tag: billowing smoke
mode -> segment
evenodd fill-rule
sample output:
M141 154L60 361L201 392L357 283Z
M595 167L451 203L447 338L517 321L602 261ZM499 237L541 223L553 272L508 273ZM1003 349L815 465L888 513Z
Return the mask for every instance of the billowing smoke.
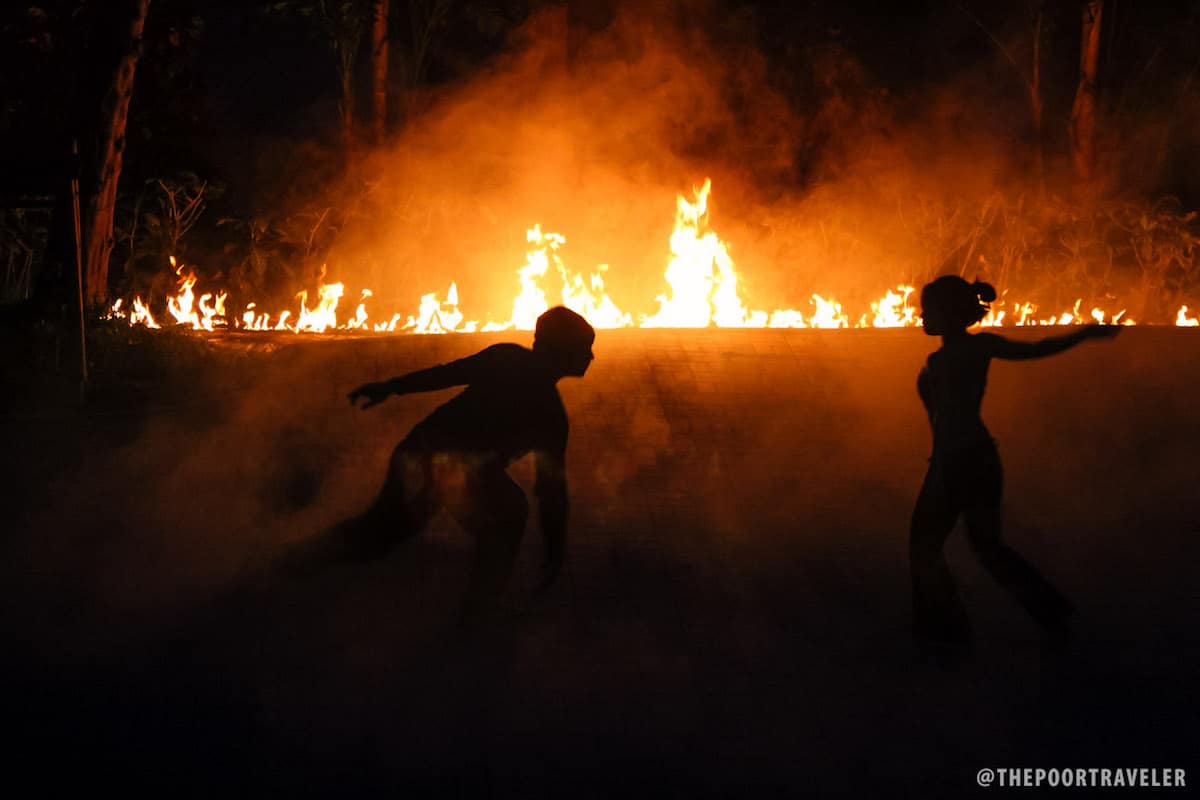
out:
M1064 310L1079 296L1115 312L1121 304L1142 320L1171 311L1190 288L1189 221L1173 207L1061 198L1053 169L1041 180L1032 172L1029 124L1017 84L971 65L917 96L891 97L847 49L831 46L806 52L802 75L783 75L756 47L756 19L707 6L656 4L650 10L626 4L606 26L571 30L561 8L536 14L514 35L509 51L469 80L442 89L393 143L365 158L345 184L342 205L354 209L331 252L328 276L377 291L375 308L412 309L422 293L441 292L456 280L467 319L508 319L525 250L524 231L535 224L568 237L562 254L570 270L587 274L606 264L605 283L616 304L636 317L656 311L676 199L711 176L710 226L729 244L749 307L807 309L813 291L859 307L900 283L916 284L944 271L977 276L1049 308ZM1147 211L1164 223L1149 235L1137 222ZM995 101L981 102L982 87L997 94Z
M730 245L749 303L755 308L804 307L813 291L866 301L900 282L914 282L936 268L960 244L929 240L932 231L952 217L951 198L988 194L998 159L979 158L970 141L933 141L895 123L882 100L853 105L850 95L872 96L865 74L845 52L819 54L810 67L824 103L815 113L796 108L776 86L766 59L754 49L753 36L713 38L713 19L665 11L636 13L627 9L606 27L570 38L561 11L533 17L514 40L512 50L465 84L446 89L394 144L373 155L350 182L363 214L344 230L330 276L379 290L383 306L411 307L423 292L442 291L456 279L468 318L506 318L525 250L524 231L536 223L569 239L562 255L570 268L586 274L607 263L606 284L617 305L637 316L655 311L654 297L661 292L676 197L713 178L710 225Z

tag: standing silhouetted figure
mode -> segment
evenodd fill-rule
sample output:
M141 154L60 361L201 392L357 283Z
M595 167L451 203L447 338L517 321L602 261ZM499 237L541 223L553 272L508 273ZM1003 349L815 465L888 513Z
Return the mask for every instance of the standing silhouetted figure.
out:
M964 516L968 541L988 573L1050 633L1059 638L1067 636L1066 618L1071 610L1068 601L1016 552L1002 542L1001 534L1002 467L994 442L979 415L991 358L1021 360L1045 357L1068 349L1089 338L1113 336L1119 327L1090 325L1064 336L1050 337L1034 343L1015 342L991 333L970 334L967 329L981 320L997 294L986 282L970 284L958 276L944 276L923 287L921 298L925 334L942 336L942 348L930 355L916 383L932 427L933 447L928 469L912 516L909 551L913 585L914 633L921 641L964 643L969 637L969 627L942 549L958 518Z
M371 560L383 556L401 542L418 534L439 509L445 509L476 542L465 613L468 618L480 610L483 602L501 593L512 571L528 515L525 493L508 475L505 468L528 453L535 453L540 526L545 543L545 567L539 589L550 586L564 562L568 505L565 468L568 421L556 384L563 376L583 376L593 358L594 329L579 315L560 305L537 318L533 350L514 344L497 344L466 358L382 382L365 384L349 394L351 404L364 397L366 410L391 396L467 385L466 389L417 424L393 452L385 483L377 499L364 514L339 524L325 534L300 544L284 557L284 566L295 572L305 572L331 564Z

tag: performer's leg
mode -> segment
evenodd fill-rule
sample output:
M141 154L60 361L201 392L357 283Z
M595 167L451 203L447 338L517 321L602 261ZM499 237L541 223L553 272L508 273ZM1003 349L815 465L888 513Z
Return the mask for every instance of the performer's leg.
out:
M462 484L463 491L446 500L447 510L475 540L475 550L463 616L471 619L502 594L514 568L529 511L524 491L499 467L488 467L471 473Z
M976 461L977 469L973 473L975 491L965 512L968 542L984 567L1003 589L1016 599L1046 629L1057 635L1066 635L1065 617L1072 611L1069 602L1026 560L1002 541L1002 470L998 456L993 448L986 456Z
M958 517L939 473L931 467L917 500L911 520L909 550L913 597L913 633L920 639L951 642L964 641L969 637L969 624L944 555L944 545Z
M317 571L327 566L370 561L384 556L402 542L418 534L437 510L430 454L406 448L402 442L393 452L384 484L377 498L363 514L344 520L318 535L289 547L280 560L285 571L303 574Z

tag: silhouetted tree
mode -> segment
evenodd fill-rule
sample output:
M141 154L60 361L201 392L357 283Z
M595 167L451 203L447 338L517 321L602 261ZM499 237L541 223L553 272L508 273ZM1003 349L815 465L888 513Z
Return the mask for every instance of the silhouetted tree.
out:
M389 51L388 19L389 15L389 0L375 0L371 45L372 103L372 140L377 144L383 140L386 128L387 110L387 86Z
M1076 176L1082 180L1088 180L1093 176L1095 168L1095 148L1097 89L1096 85L1101 36L1102 0L1091 0L1084 6L1082 15L1079 78L1071 114L1070 136L1072 160Z
M132 0L119 7L126 17L120 56L102 103L97 139L95 180L89 193L83 228L85 251L85 287L87 301L100 304L107 299L108 264L113 245L113 223L126 140L125 134L136 69L141 50L143 31L151 0Z

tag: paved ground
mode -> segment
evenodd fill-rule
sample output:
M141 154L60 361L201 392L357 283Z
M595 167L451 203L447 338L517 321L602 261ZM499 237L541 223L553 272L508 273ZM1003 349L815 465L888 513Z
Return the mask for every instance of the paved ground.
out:
M970 796L982 766L1188 767L1196 780L1200 501L1195 489L1200 441L1200 335L1169 329L1136 329L1044 362L994 365L985 412L1006 464L1007 536L1078 604L1078 640L1056 651L982 573L957 536L949 549L979 634L974 656L954 666L923 660L908 639L907 520L923 471L929 437L913 384L931 340L914 331L602 331L588 377L560 385L571 419L571 570L547 598L532 600L540 542L531 524L510 598L489 625L465 635L454 627L471 545L447 520L381 563L288 585L259 577L264 554L362 508L376 492L391 446L450 393L396 399L368 412L351 410L343 395L357 384L457 357L513 336L398 337L357 340L229 337L212 345L238 358L196 369L195 386L166 402L128 401L111 385L90 414L6 416L6 506L12 510L0 553L0 621L7 642L5 720L19 743L5 753L6 771L35 776L45 787L105 784L206 797L230 787L273 794L422 793L606 796L634 791L671 796L724 795L751 789L793 794L946 797ZM528 487L532 469L518 463L513 473Z

